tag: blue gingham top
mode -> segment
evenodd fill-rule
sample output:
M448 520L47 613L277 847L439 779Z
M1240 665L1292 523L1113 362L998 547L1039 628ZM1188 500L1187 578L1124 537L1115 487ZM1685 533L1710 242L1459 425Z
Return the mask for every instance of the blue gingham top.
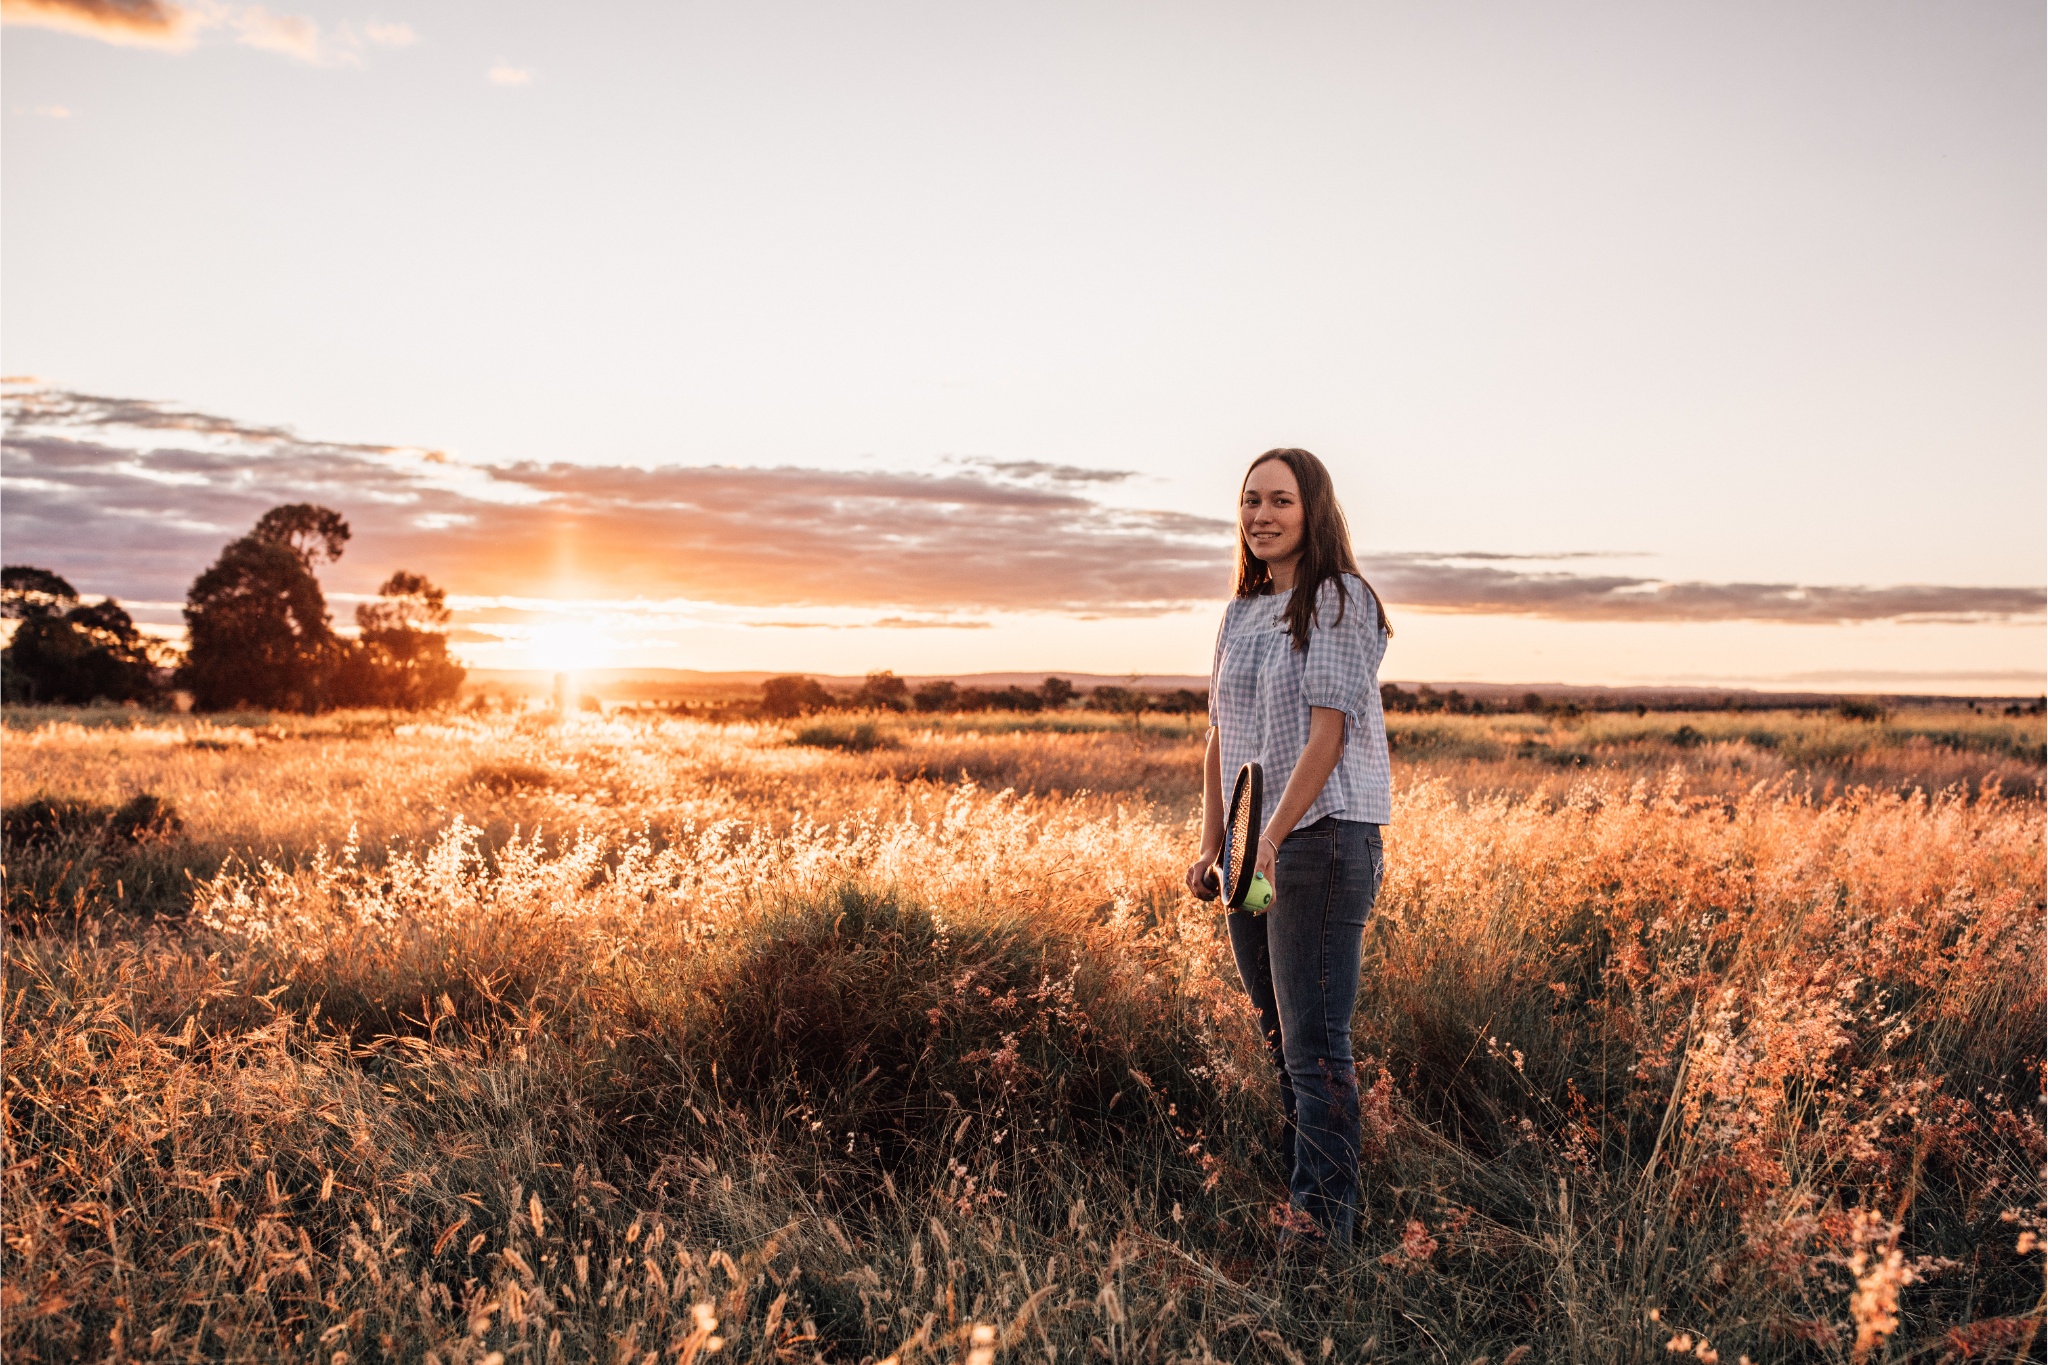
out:
M1225 794L1242 764L1255 761L1263 765L1267 810L1272 810L1308 740L1311 706L1345 712L1345 745L1338 764L1299 824L1304 826L1325 816L1385 825L1391 818L1391 786L1387 737L1376 673L1388 641L1373 595L1357 575L1344 574L1344 618L1338 622L1338 580L1322 583L1306 651L1294 649L1284 614L1291 592L1229 601L1218 633L1210 686L1210 723L1218 729Z

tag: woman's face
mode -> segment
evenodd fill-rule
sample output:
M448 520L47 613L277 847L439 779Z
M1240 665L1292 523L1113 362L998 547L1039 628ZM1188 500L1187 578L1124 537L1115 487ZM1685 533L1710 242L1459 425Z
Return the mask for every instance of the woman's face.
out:
M1246 480L1240 503L1240 528L1254 555L1270 566L1291 563L1301 553L1304 515L1295 474L1285 461L1273 458L1253 467Z

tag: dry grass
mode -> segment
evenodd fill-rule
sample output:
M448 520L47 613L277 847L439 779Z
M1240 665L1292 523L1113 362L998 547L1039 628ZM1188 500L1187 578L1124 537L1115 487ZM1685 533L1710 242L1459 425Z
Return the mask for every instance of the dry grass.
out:
M2042 1296L2043 856L2039 722L1909 717L1880 726L1784 717L1399 718L1397 815L1356 1028L1367 1107L1363 1244L1320 1273L1268 1274L1269 1216L1285 1185L1269 1154L1272 1100L1214 913L1180 894L1199 730L880 718L851 746L789 728L630 720L175 724L32 712L7 718L5 795L111 809L149 792L183 820L139 841L68 833L7 849L4 1341L10 1358L420 1360L987 1359L1520 1361L2038 1359Z

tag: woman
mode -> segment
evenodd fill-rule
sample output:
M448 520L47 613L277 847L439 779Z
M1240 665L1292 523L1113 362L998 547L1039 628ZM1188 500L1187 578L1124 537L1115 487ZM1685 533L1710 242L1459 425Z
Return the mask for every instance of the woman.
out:
M1254 864L1275 886L1269 911L1228 914L1233 953L1278 1073L1285 1120L1281 1160L1289 1172L1290 1212L1282 1227L1283 1248L1311 1251L1351 1241L1358 1202L1359 1107L1349 1028L1359 986L1362 934L1383 874L1381 827L1390 817L1390 765L1376 673L1390 629L1352 554L1348 530L1325 466L1306 450L1276 448L1255 459L1242 485L1235 593L1220 627L1211 679L1211 721L1205 758L1202 854L1186 874L1189 889L1204 900L1217 895L1216 863L1226 854L1223 775L1256 760L1271 782L1285 774L1285 786L1260 836Z

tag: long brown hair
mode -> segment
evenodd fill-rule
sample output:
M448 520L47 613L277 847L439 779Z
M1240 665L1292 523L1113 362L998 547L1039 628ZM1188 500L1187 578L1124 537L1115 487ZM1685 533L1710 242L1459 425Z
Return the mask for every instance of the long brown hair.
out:
M1333 482L1324 464L1308 450L1278 447L1260 454L1247 468L1245 483L1259 466L1274 459L1286 464L1295 476L1303 507L1302 553L1296 567L1293 593L1287 608L1288 625L1295 649L1306 649L1319 590L1325 580L1337 578L1339 622L1347 609L1347 594L1340 575L1350 573L1365 582L1354 557L1347 521L1334 493ZM1270 567L1253 553L1240 524L1234 596L1241 597L1263 596L1274 591ZM1393 632L1377 593L1366 582L1366 590L1378 610L1381 628L1390 636Z

